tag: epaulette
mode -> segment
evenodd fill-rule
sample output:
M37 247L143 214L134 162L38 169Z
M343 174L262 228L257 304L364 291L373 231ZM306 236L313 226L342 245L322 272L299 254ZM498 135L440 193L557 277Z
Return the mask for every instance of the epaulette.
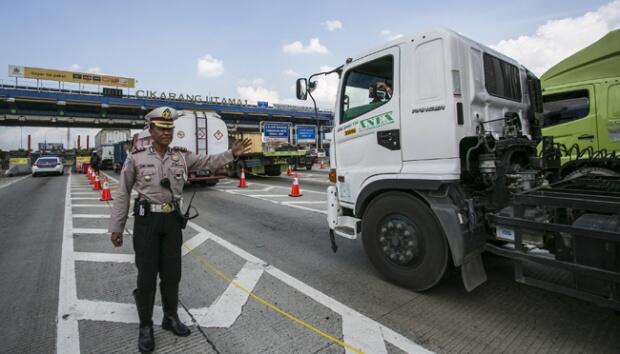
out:
M187 148L183 147L176 146L171 149L174 151L186 152L188 151Z
M138 148L134 148L131 153L134 154L141 152L146 150L146 147L136 147Z

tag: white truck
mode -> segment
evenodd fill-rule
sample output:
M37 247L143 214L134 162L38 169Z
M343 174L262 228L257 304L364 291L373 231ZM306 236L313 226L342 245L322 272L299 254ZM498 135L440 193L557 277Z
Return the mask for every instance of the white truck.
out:
M559 148L552 138L540 137L538 115L542 110L540 83L534 75L514 60L448 29L436 28L396 40L346 61L344 65L330 72L340 75L333 134L330 146L330 179L335 185L328 187L328 221L333 251L337 249L335 235L351 239L360 237L369 260L381 274L395 283L420 291L432 288L448 275L453 267L459 268L465 288L470 291L487 281L481 253L488 251L514 260L516 281L574 296L620 310L620 181L615 177L588 176L567 180L559 180ZM297 80L297 98L303 99L312 94L317 74ZM530 269L551 268L563 275L549 278ZM535 147L542 141L542 153Z
M101 169L112 169L114 165L114 144L123 141L130 139L131 135L131 131L128 129L102 129L95 135L95 147L101 159L100 166Z
M173 140L171 145L186 148L187 150L197 154L216 154L226 151L229 147L229 141L228 130L226 124L217 113L210 111L199 111L185 110L175 122L175 127ZM209 186L213 186L217 184L219 180L227 176L227 172L223 170L214 171L204 170L190 170L188 173L188 182L195 184L199 184ZM151 145L150 134L147 128L140 133L134 136L134 147Z

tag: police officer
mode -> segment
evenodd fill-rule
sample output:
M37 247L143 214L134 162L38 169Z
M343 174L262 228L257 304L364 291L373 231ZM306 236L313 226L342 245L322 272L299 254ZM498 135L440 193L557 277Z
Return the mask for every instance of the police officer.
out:
M152 315L158 273L160 278L160 291L164 316L161 328L171 331L178 336L186 336L190 334L189 328L180 321L177 314L178 300L178 287L181 276L182 215L179 211L183 187L188 175L188 170L197 169L205 169L213 171L230 162L237 156L248 150L251 143L248 139L234 142L230 150L216 155L196 155L181 148L169 148L173 137L174 121L178 116L177 110L169 107L159 107L145 116L151 136L152 145L135 149L128 155L121 172L119 194L113 206L109 228L112 243L117 247L121 246L123 241L123 233L128 213L132 188L138 193L134 206L134 221L133 244L138 271L137 288L133 293L136 302L140 323L138 345L140 352L151 352L154 348Z

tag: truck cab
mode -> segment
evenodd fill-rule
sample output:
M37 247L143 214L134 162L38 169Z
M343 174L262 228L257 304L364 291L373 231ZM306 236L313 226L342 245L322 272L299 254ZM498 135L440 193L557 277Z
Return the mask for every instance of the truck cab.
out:
M487 237L479 231L484 218L480 213L483 208L501 209L506 203L508 192L506 182L495 183L498 164L509 169L515 180L525 179L523 172L530 169L529 155L535 154L535 144L531 139L530 126L535 126L535 106L531 100L540 95L535 77L514 60L445 28L434 28L410 37L404 37L346 61L338 70L340 77L330 158L333 170L329 173L336 185L328 188L328 222L332 234L353 239L361 236L368 256L379 271L396 283L419 290L431 288L446 274L449 264L466 269L481 269L479 255ZM464 280L469 289L484 281L485 275L465 272ZM298 84L298 97L302 98L312 84L302 80ZM485 198L474 197L474 193L484 194Z
M564 176L581 174L587 170L603 175L616 175L620 173L620 30L614 30L598 41L561 61L541 76L544 104L543 135L554 136L556 142L563 144L566 148L562 157L563 168L562 172Z
M433 28L409 37L403 37L353 58L332 72L315 74L297 81L297 98L306 100L316 86L313 77L335 72L340 75L333 134L330 146L330 180L335 184L327 188L327 219L333 251L337 251L336 236L362 240L367 257L380 274L396 284L421 292L434 287L449 274L452 267L459 268L465 289L470 292L487 280L481 255L485 250L514 261L516 281L588 300L620 310L620 262L617 256L620 249L620 178L587 173L578 177L561 179L561 146L553 138L541 135L539 116L544 111L540 82L532 73L514 60L448 29ZM526 271L531 264L566 272L567 277L557 281ZM616 125L609 122L608 136L615 137Z

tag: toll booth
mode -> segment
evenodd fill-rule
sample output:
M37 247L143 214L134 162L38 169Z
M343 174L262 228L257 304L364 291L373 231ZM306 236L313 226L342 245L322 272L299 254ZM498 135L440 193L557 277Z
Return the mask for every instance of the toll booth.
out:
M5 173L5 175L10 176L15 176L19 175L28 174L31 172L31 159L27 150L15 150L9 152L9 164L8 168Z

